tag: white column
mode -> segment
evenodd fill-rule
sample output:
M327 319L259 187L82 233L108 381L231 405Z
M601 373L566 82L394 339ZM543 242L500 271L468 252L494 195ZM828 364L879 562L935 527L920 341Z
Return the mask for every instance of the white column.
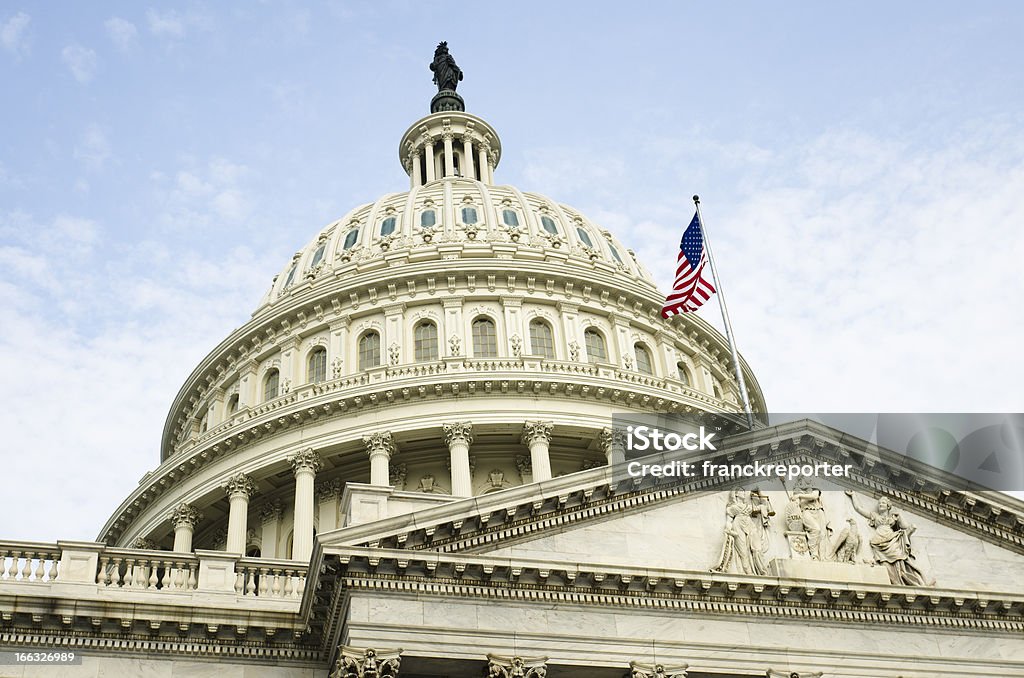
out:
M525 422L522 438L522 442L528 446L531 454L532 476L534 482L550 479L552 475L549 454L549 447L553 425L551 422L543 422L539 421L531 422Z
M475 179L475 174L472 143L471 138L467 135L463 135L463 153L464 161L463 174L468 178Z
M256 486L250 477L242 473L237 473L221 486L229 496L228 530L225 550L229 553L235 553L244 554L246 543L248 507L250 497L256 491Z
M472 483L469 456L469 448L472 441L472 424L468 422L443 424L443 429L450 452L451 468L451 492L453 496L464 497L472 497Z
M483 145L478 145L478 165L480 169L481 180L483 183L490 184L491 180L488 170L488 164L487 160L488 152L488 147Z
M412 174L413 188L423 184L422 178L421 161L421 153L418 151L414 151L411 155L413 165L412 170Z
M599 447L604 451L607 465L611 466L618 463L622 463L625 459L625 433L620 429L615 429L606 427L599 432L598 441Z
M341 482L337 479L319 483L316 487L316 494L318 506L318 518L319 532L324 533L338 528L338 503L341 492Z
M257 403L258 397L257 373L258 367L257 361L253 360L249 360L240 368L239 401L239 411L244 407L248 408L252 407Z
M390 432L385 431L376 433L363 437L363 441L370 460L370 484L377 486L386 487L390 486L389 460L396 450Z
M277 549L279 538L280 524L283 513L282 507L276 502L263 506L259 513L259 519L262 525L261 546L261 558L277 558Z
M315 473L322 467L320 457L313 449L308 448L289 457L295 476L295 494L292 560L307 561L312 553L313 541L314 494Z
M442 135L444 150L444 176L449 177L454 175L455 171L454 164L453 141L453 136L450 130L445 130Z
M197 523L202 520L203 515L188 503L181 503L170 513L170 519L174 529L174 541L173 552L188 553L192 551L192 542L194 530Z
M431 182L436 179L435 172L435 168L434 145L432 140L425 141L425 152L426 178L427 182Z

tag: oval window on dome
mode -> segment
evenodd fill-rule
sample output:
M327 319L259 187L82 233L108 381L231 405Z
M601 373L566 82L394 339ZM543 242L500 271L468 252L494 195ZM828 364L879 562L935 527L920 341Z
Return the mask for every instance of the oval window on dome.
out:
M313 269L322 261L325 251L326 246L326 242L320 245L315 252L313 256L309 265L309 269Z
M292 285L294 281L295 276L297 269L297 264L295 264L290 269L282 286L282 290L286 289Z
M347 233L343 246L343 249L347 250L352 248L356 243L359 233L359 229L357 228L352 230Z
M557 235L558 231L557 226L553 219L548 216L541 216L541 220L542 226L544 230L553 235Z
M505 225L511 227L518 227L519 223L518 216L515 210L509 209L504 209L502 212L502 218Z
M622 264L623 262L617 250L613 245L609 243L609 248L611 253L613 257L618 263Z
M388 217L382 221L380 231L380 236L386 236L390 235L395 232L396 222L396 217Z
M577 232L580 239L587 247L593 249L593 243L588 233L581 227L577 227Z
M432 228L436 223L436 212L433 210L426 210L421 213L420 222L420 226L423 228Z
M462 210L462 220L464 224L468 225L472 225L477 223L477 212L475 208L471 207L463 207Z

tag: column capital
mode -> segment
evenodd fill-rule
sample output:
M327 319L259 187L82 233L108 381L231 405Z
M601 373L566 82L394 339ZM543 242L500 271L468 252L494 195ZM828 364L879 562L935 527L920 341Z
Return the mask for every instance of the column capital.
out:
M340 646L338 653L338 658L328 678L398 678L402 649L384 650L378 650L371 648L364 649L347 646Z
M138 537L133 542L131 548L135 549L150 550L158 550L156 543L149 539L144 537Z
M529 445L541 441L550 443L553 426L553 422L535 421L527 421L524 425L522 437L522 443Z
M336 478L336 479L321 482L316 484L315 489L315 493L318 501L323 502L340 496L341 492L341 480Z
M546 664L549 658L547 656L539 657L525 658L518 656L509 657L496 655L488 653L487 657L488 663L485 674L489 678L545 678L547 669Z
M372 457L379 454L384 454L389 458L395 453L396 449L390 431L384 431L371 434L363 437L363 441L367 454Z
M598 433L598 443L601 449L606 453L612 450L613 446L624 449L626 436L625 432L620 428L605 427Z
M649 664L632 661L630 663L630 674L631 678L687 678L687 673L688 665L685 664L672 666L668 666L658 663Z
M283 509L279 500L275 500L260 507L258 514L259 521L264 524L273 521L279 520L283 515Z
M189 504L183 502L173 509L170 513L169 518L174 528L184 527L188 527L192 529L202 520L203 514Z
M780 671L769 668L765 674L767 678L820 678L824 675L823 672L804 673L793 671Z
M221 485L230 498L243 497L247 500L256 492L256 484L249 476L243 473L236 473Z
M459 442L469 445L473 443L472 428L472 422L456 422L452 423L443 424L443 430L446 442L449 447L454 443Z
M289 462L293 468L293 472L297 474L301 471L308 470L315 473L320 469L322 464L320 456L312 448L308 448L295 453L288 457Z

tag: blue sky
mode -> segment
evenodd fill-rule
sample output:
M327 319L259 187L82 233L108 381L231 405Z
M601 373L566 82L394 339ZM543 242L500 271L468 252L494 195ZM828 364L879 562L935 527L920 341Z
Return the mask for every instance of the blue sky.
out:
M203 355L248 315L291 254L351 207L408 186L396 156L400 134L427 111L433 88L427 66L437 41L446 39L467 76L460 88L469 110L495 125L505 148L496 179L573 205L630 244L665 287L674 264L667 256L691 214L690 194L700 192L742 351L754 366L771 408L782 411L1019 411L1024 407L1020 260L1024 260L1024 8L1018 3L678 3L152 3L20 3L0 4L0 79L5 93L0 136L0 350L8 377L0 402L5 506L40 510L9 510L0 515L0 537L92 539L110 511L156 461L163 417L180 384ZM714 306L701 314L717 323Z

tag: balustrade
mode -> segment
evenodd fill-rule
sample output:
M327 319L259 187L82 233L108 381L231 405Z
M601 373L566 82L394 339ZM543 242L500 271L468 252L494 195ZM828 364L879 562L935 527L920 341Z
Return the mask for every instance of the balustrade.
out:
M198 559L168 552L121 549L107 549L99 555L96 584L103 587L145 590L176 591L192 591L196 589L199 566Z
M236 564L236 572L235 593L242 596L278 599L297 599L302 597L306 582L307 566L297 567L295 563L287 561L268 561L264 559L241 559Z
M56 580L58 576L58 564L60 560L60 549L54 544L48 544L20 543L14 542L0 545L0 582L51 582Z

